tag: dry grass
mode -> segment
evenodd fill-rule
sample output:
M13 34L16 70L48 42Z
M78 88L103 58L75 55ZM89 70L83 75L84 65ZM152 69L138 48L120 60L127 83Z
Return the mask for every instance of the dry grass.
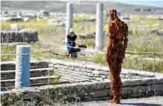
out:
M64 48L65 31L64 27L57 27L54 25L48 25L48 20L42 20L35 22L36 21L28 22L18 22L19 25L25 28L32 28L38 31L40 41L36 43L29 45L32 45L32 59L41 59L58 58L55 54L51 55L49 53L45 53L39 52L37 51L42 51L51 50L57 53L65 55L61 48L63 47L55 45L53 44L58 44L63 46ZM163 54L163 36L153 35L150 34L146 31L158 27L154 25L159 22L157 21L159 20L147 19L147 20L143 17L135 17L131 19L135 21L137 22L135 22L130 24L130 29L137 29L133 33L129 35L129 45L127 49L127 51L132 51L136 52L133 54L139 55L138 51L139 52L162 52ZM87 33L94 32L95 32L95 21L90 22L78 21L74 21L74 30L78 36L78 34L85 34ZM140 64L133 62L135 60L126 60L126 61L123 66L126 68L134 68L141 67L141 69L151 70L151 66L154 63L150 63L140 62ZM16 46L9 46L3 45L2 48L2 53L5 54L14 54ZM94 47L95 44L94 39L89 39L91 40L87 40L86 45L90 48ZM2 60L3 61L12 60L16 59L14 55L12 56L1 56ZM98 61L105 61L105 57L97 54L97 56L93 57L94 60ZM9 27L12 22L6 22L1 24L1 28L4 29L9 29ZM150 57L158 57L158 58L162 57L161 55L155 56L157 55L153 55L141 54L141 56ZM160 64L159 62L156 66L159 72L162 71ZM148 25L149 26L151 25L152 27L147 28L141 23L142 21ZM83 18L82 14L81 16L75 19L76 20L81 20L81 18ZM104 31L107 31L107 22L104 27ZM106 64L106 62L102 63L99 64L107 65ZM140 25L144 26L140 28L137 27ZM144 28L144 31L140 31L139 29L141 29ZM163 25L159 26L163 28ZM144 66L144 64L147 64L147 66ZM128 53L131 54L132 56L132 53ZM142 68L144 67L146 67L147 68ZM27 43L22 43L25 44ZM105 47L106 49L106 44ZM132 63L134 64L129 64Z

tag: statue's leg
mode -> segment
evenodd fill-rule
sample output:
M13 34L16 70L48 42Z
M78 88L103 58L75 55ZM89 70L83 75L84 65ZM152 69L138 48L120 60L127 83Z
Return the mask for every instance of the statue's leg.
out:
M115 80L116 78L115 84L115 88L114 99L116 100L113 100L117 103L120 103L120 98L121 94L122 84L120 76L121 70L121 63L122 62L118 61L116 71Z
M117 60L115 64L115 66L113 72L112 70L110 74L111 82L111 87L113 95L113 99L108 102L115 103L120 103L120 99L121 93L122 84L120 76L121 68L121 62L120 62Z

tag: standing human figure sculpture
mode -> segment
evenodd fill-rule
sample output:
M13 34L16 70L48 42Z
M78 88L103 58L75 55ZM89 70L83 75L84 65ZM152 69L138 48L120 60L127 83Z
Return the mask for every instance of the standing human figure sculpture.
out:
M121 94L122 84L120 76L121 70L121 65L125 56L125 51L127 47L128 43L128 37L127 39L128 33L128 28L127 24L120 20L117 15L117 11L115 9L111 9L109 12L110 16L109 25L109 30L108 28L109 36L108 34L109 41L107 51L107 61L110 71L110 85L113 95L113 96L112 100L109 100L110 103L116 103L114 104L120 103L120 98Z

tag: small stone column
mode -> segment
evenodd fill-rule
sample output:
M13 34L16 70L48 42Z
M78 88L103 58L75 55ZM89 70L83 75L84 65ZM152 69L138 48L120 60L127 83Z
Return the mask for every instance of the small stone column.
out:
M95 46L97 50L102 50L104 45L104 40L103 25L103 4L101 3L97 3L96 10L96 33L95 42Z
M65 42L67 42L67 34L68 34L70 29L73 28L73 4L71 3L67 3L66 14L66 31L65 38Z
M30 85L30 46L28 45L18 45L16 48L16 65L15 80L15 88L29 87Z

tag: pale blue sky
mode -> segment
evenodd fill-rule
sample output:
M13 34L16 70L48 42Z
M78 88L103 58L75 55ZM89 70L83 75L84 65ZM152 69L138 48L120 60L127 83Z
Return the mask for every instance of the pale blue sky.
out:
M112 0L110 1L114 1L127 4L138 5L143 5L150 6L163 7L163 0Z

